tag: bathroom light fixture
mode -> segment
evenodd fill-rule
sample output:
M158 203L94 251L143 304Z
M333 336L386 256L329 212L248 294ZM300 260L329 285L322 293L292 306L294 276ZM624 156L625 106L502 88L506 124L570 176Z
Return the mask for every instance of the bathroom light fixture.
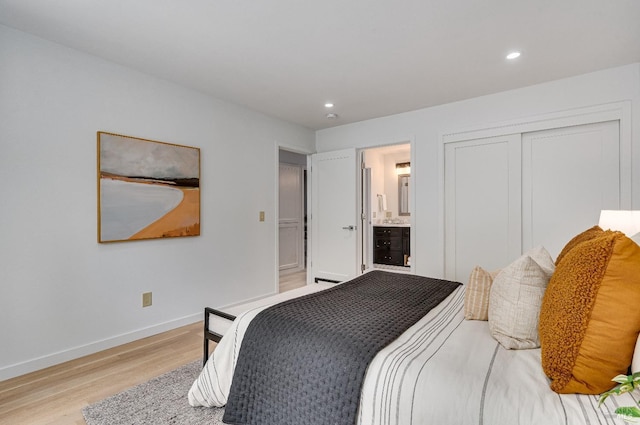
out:
M515 59L521 56L521 52L517 51L514 51L510 53L506 56L506 59L511 60Z
M410 174L411 170L410 166L410 162L406 162L402 163L397 163L396 166L396 174L400 175L405 174Z

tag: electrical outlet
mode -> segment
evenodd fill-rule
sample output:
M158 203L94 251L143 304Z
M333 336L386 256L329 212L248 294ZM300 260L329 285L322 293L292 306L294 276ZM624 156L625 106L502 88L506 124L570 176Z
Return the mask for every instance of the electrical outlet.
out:
M147 292L142 294L142 307L147 307L152 305L152 292Z
M387 218L392 218L392 212L390 211L388 211L385 213L386 217Z
M259 214L259 220L260 222L264 222L265 220L265 213L264 211L260 211Z

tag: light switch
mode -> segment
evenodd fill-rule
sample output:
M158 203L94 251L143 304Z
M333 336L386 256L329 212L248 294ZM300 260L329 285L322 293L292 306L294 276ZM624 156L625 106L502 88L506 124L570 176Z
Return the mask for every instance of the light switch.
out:
M142 307L147 307L152 305L152 292L147 292L142 294Z

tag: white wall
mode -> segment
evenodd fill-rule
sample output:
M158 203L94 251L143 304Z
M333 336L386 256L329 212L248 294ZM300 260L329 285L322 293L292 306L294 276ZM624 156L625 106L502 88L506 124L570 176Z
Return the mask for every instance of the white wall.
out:
M412 258L416 273L437 277L444 277L444 264L442 218L441 140L443 134L469 129L477 129L486 125L515 120L525 120L545 114L627 100L631 100L632 162L632 208L640 210L640 131L640 63L630 65L463 101L323 130L316 132L316 148L318 153L351 147L362 148L392 144L409 139L414 139L411 168L412 182L415 186L414 213L412 217L413 237Z
M275 225L277 168L277 143L313 152L314 132L213 98L179 86L2 26L0 30L0 324L0 380L201 319L204 305L218 306L276 291ZM201 147L201 233L199 237L103 244L96 243L96 134L97 130L192 146ZM141 308L141 293L153 291L153 307ZM257 221L260 210L266 211L266 222Z

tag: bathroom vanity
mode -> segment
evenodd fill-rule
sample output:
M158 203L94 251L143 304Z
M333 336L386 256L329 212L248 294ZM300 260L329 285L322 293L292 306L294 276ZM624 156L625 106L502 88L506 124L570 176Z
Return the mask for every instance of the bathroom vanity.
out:
M410 249L410 226L406 224L402 225L395 225L373 226L374 245L373 262L379 264L409 267Z

